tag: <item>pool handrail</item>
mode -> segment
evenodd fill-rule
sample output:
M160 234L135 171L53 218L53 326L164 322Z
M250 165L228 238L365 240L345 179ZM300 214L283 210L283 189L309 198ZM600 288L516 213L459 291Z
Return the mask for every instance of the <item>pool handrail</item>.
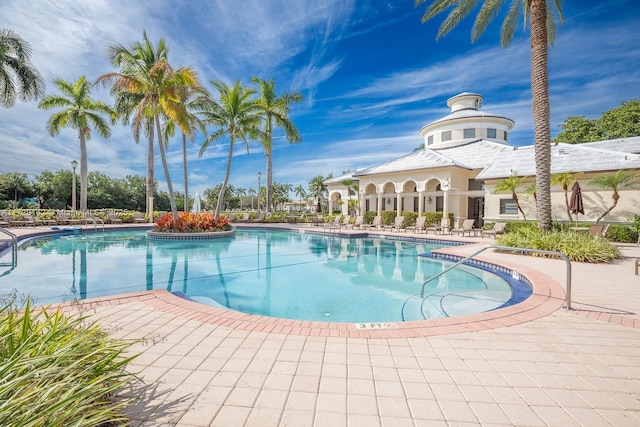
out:
M421 298L424 298L424 292L426 284L439 277L451 270L471 259L488 249L495 249L521 252L538 253L558 256L564 260L567 266L566 279L566 293L565 308L569 310L571 309L571 263L568 257L563 253L556 251L543 250L495 245L488 245L476 251L470 255L458 261L449 267L426 280L422 285L421 294Z
M11 265L12 269L16 267L17 265L17 248L18 244L17 235L6 229L2 227L0 227L0 232L9 236L11 241L10 246L11 244L12 258Z

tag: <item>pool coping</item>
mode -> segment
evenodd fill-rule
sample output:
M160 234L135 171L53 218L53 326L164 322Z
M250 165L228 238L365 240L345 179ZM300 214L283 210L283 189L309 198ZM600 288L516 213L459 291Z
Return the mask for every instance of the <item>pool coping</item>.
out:
M84 308L139 302L163 312L208 324L242 330L304 336L335 337L374 339L382 339L424 337L486 330L522 324L551 314L561 308L565 301L565 292L559 283L549 276L539 271L520 265L513 265L508 262L484 257L476 257L477 262L485 263L499 268L517 272L532 286L532 295L525 300L511 306L481 313L439 319L399 322L359 323L306 321L262 316L209 306L182 298L163 289L101 297L51 305L72 310L80 305ZM439 254L463 258L464 254L456 252L456 245L433 252ZM434 240L407 236L410 241L421 241ZM295 228L277 227L284 230L301 231ZM389 235L375 234L380 238L389 238ZM125 227L112 227L121 231Z

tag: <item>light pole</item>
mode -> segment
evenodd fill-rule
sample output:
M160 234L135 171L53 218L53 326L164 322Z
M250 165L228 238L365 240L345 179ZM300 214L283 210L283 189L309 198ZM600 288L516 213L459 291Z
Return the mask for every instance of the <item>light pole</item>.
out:
M76 169L78 165L78 161L72 160L71 165L73 170L72 181L72 211L76 211Z
M257 210L258 216L260 213L260 199L259 201L260 193L260 188L261 172L258 172L257 174L258 180L258 184L257 203Z

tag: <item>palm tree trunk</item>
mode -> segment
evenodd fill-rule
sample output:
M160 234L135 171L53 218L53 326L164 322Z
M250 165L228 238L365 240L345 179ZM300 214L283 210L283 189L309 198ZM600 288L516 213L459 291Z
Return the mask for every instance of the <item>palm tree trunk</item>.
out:
M85 133L85 129L79 129L80 149L80 173L81 177L80 210L84 212L87 210L87 191L88 171L86 144Z
M600 215L600 217L594 222L597 224L607 215L616 207L619 199L619 196L617 192L614 192L613 197L612 195L613 203L604 213Z
M536 169L536 185L538 196L536 204L538 228L545 230L550 230L552 225L551 208L550 183L551 149L550 144L550 115L548 67L547 0L529 0L530 24L531 62L531 86L533 99L532 103L534 126L534 142Z
M527 221L526 216L519 202L519 199L516 193L514 191L512 194L512 198L515 202L519 211L520 211L523 216L523 220L526 221Z
M183 210L186 214L189 210L188 185L187 157L186 136L183 132L182 136L183 158L183 169L184 191L184 208Z
M566 207L569 220L569 222L573 221L571 213L569 207L568 191L568 187L565 183L565 185L563 185L564 194Z
M178 222L178 216L170 175L166 158L165 148L160 127L160 123L157 104L154 107L154 113L156 129L160 151L163 168L168 189L171 208L172 214L174 221Z
M215 213L215 217L216 219L220 218L220 214L222 205L224 199L224 195L229 178L230 174L233 155L234 142L234 138L232 135L230 138L230 143L229 152L226 171L224 180L218 196Z
M153 208L152 199L154 195L154 142L153 119L150 119L150 121L147 125L148 127L147 164L146 191L146 204L147 208L146 210L150 224L154 222L153 217Z
M265 151L265 154L267 158L267 173L266 196L266 211L271 213L272 195L272 154L271 150Z

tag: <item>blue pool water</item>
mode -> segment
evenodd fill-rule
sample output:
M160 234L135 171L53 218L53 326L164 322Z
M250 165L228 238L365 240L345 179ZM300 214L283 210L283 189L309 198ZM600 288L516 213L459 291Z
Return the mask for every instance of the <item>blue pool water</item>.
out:
M19 294L32 296L40 304L90 298L145 290L162 289L183 293L193 300L210 305L220 305L243 312L283 318L343 322L388 322L439 318L492 310L509 302L513 294L511 285L504 278L484 270L463 266L447 273L426 286L424 298L420 297L422 283L451 264L420 255L443 246L369 238L358 239L280 231L238 230L233 238L210 241L147 241L144 231L91 233L31 239L19 246L17 268L0 278L0 294L17 288Z

